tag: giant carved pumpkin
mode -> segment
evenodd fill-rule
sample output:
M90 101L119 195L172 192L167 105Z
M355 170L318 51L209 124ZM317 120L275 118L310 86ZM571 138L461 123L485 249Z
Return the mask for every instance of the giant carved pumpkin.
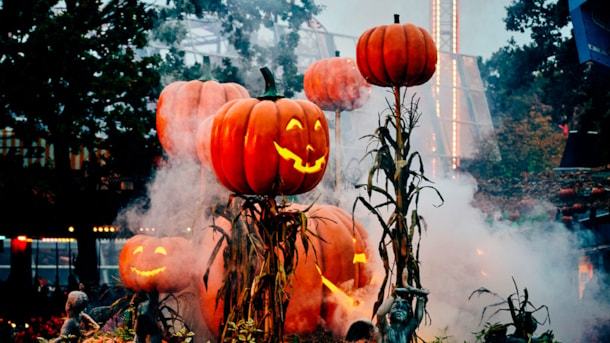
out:
M145 235L135 235L124 244L119 257L119 272L123 281L128 288L137 291L168 293L181 291L188 287L192 281L195 256L191 243L182 237L165 237L161 238Z
M214 116L209 140L210 154L213 169L220 183L230 190L237 193L266 195L283 194L287 195L304 193L314 188L323 177L327 164L329 153L329 131L325 115L319 107L307 100L290 100L277 95L273 78L268 68L261 68L266 82L266 92L262 97L236 100L226 103Z
M356 58L358 67L361 73L368 82L375 85L386 87L415 86L422 84L429 80L436 70L437 56L437 50L432 38L426 30L409 23L405 24L399 24L399 16L395 14L395 23L390 25L382 25L368 29L358 39L356 50Z
M340 57L337 51L336 57L319 60L311 65L305 72L303 84L305 94L309 100L313 102L323 110L330 111L350 111L362 107L370 97L371 85L367 83L360 73L354 60L347 57Z
M242 86L234 82L220 83L205 77L199 80L173 82L163 89L158 100L156 118L156 126L161 145L169 155L182 158L197 158L195 150L195 137L199 123L216 112L219 108L230 100L248 98L250 93Z
M327 205L315 205L307 212L308 220L308 229L325 241L311 237L316 254L311 249L307 255L299 239L297 249L299 253L298 262L292 282L293 288L287 291L291 294L289 305L287 309L284 329L286 334L306 334L314 332L320 325L338 334L343 334L342 330L345 326L345 316L337 315L339 310L345 314L354 308L349 295L354 291L370 285L372 280L372 266L367 260L371 255L367 234L363 226L356 220L354 230L351 216L338 207ZM207 289L199 279L201 313L211 333L217 337L222 317L223 302L216 304L216 295L223 282L224 263L220 255L211 263ZM201 243L202 249L210 249L215 246L220 236L211 232ZM230 222L220 219L214 223L222 227L230 233ZM294 205L287 210L304 210L304 206Z

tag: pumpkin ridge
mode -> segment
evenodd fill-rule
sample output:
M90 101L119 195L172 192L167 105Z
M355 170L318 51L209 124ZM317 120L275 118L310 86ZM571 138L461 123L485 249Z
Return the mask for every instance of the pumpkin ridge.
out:
M325 62L326 81L323 90L326 96L328 105L334 110L341 109L341 97L340 90L334 85L339 84L345 84L341 78L343 74L342 72L343 66L340 59L331 59Z
M357 59L357 63L361 72L365 78L365 79L369 79L371 83L378 84L380 83L380 80L373 74L372 69L369 63L369 44L370 38L375 30L373 27L364 33L361 37L362 41L362 49L357 49L357 52L361 52L364 56L358 57Z
M396 23L386 26L383 36L383 43L379 45L383 58L383 63L380 67L384 73L383 79L387 85L393 86L400 83L401 75L404 62L409 57L401 55L405 54L404 49L405 43L404 30L402 25Z
M383 48L386 42L385 36L387 27L386 25L383 26L378 29L379 30L383 32L380 34L381 40L379 43L380 48L381 46L380 61L380 65L381 73L383 74L381 78L376 74L375 75L376 70L372 69L374 70L375 77L380 80L385 80L383 79L391 80L391 79L387 71L386 61L386 57L383 51ZM383 81L381 81L385 84L389 84L387 82Z
M421 71L419 73L419 78L417 78L416 82L415 80L416 84L421 84L428 80L426 78L430 79L426 73L425 73L427 69L427 66L429 62L429 58L425 58L422 67ZM424 33L422 31L420 27L419 30L422 34L423 37L424 49L422 50L427 51L428 49L428 42L426 38Z
M290 180L282 179L280 180L279 189L284 193L293 194L300 189L307 176L307 173L292 173L292 169L296 168L292 165L298 163L294 160L286 160L282 157L279 157L277 165L276 175L286 175L290 176ZM281 113L294 112L293 118L300 117L304 118L303 129L307 131L306 143L311 141L310 129L307 123L308 116L306 110L301 104L300 102L292 101L278 100L276 104L278 111L278 122L282 124L281 117ZM282 129L283 129L282 125L278 125L277 142L282 148L286 148L286 138L283 138ZM298 156L301 160L300 164L304 164L308 162L309 158L309 151L305 148L305 155ZM285 185L293 185L290 189Z
M411 60L408 55L404 63L403 67L403 71L400 76L401 80L404 80L409 74L409 69L411 65ZM404 37L405 45L404 43L405 49L409 46L410 40L410 38L408 32L407 27L408 23L403 25L402 26L402 31L404 35ZM403 83L400 80L399 83Z
M223 126L223 131L226 133L220 135L225 138L222 143L229 151L224 151L221 158L222 173L226 176L226 179L230 186L229 189L241 193L251 192L252 188L248 182L247 177L244 157L245 153L246 144L245 140L249 130L251 114L253 110L259 103L254 101L245 103L241 106L242 102L236 103L236 106L232 106L230 110L226 112L223 124L230 123L229 127ZM236 134L235 129L236 123L241 125L241 129L243 129L243 134ZM244 113L248 114L244 116Z
M420 84L427 82L434 74L436 69L436 65L438 58L438 53L434 44L429 43L434 43L431 37L428 32L421 28L420 29L424 37L425 45L426 50L427 50L426 54L433 56L432 61L430 58L426 58L426 62L425 67L422 72L422 79L419 80Z
M276 151L273 142L279 140L281 136L280 128L281 116L279 105L284 99L278 99L277 101L267 100L260 101L253 106L248 114L246 132L248 140L243 139L244 150L242 156L244 160L244 176L249 189L248 193L261 194L268 194L277 190L278 186L276 177L280 172L281 160ZM259 158L264 156L265 160Z
M305 174L303 180L298 188L300 194L311 190L321 181L324 175L324 172L320 173L310 174ZM322 119L326 118L321 109L312 103L304 100L295 100L303 110L306 118L311 117L313 112L317 112L319 118ZM326 151L321 154L325 159L322 170L325 170L328 165L329 151L330 137L329 139L328 126L326 120L323 121L325 127L323 128L326 134L325 137L325 141L323 145ZM311 128L308 128L308 141L311 142L312 132ZM309 152L307 152L307 159L303 161L309 161Z
M221 112L220 110L215 116L213 120L211 137L210 140L210 158L212 163L212 167L214 171L218 170L222 170L221 159L218 155L221 155L220 150L222 143L219 138L224 126L224 118L227 111L229 111L235 102L232 102L223 107ZM224 174L215 172L216 175L220 183L226 186L228 183Z
M314 94L316 94L317 100L313 102L319 103L323 105L327 105L333 102L329 95L327 90L328 86L327 77L317 78L314 76L314 80L321 80L319 85L314 82ZM323 61L317 61L315 67L313 76L314 75L323 75L330 76L326 73L331 73L326 69L328 69L326 63Z

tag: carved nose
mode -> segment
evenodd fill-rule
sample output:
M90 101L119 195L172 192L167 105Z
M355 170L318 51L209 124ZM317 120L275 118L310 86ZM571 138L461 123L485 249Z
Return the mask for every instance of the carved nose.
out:
M314 149L309 143L306 147L306 150L309 151L314 151Z

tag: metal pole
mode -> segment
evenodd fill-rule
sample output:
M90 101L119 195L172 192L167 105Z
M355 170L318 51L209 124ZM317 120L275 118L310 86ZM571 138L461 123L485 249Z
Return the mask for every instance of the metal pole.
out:
M56 249L56 275L55 284L57 290L59 287L59 249L58 240L55 241Z
M72 273L72 261L71 244L71 238L68 238L68 252L69 270L69 275L73 274Z
M335 179L336 177L335 186L335 191L339 191L341 183L341 162L340 143L341 139L340 124L340 119L341 113L338 108L335 112L335 157L336 164Z

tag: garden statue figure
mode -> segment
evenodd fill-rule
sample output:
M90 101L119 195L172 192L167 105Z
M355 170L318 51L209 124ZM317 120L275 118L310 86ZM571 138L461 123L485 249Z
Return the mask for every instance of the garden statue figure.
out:
M409 343L415 331L419 326L424 316L425 304L427 301L428 290L408 286L407 287L395 289L392 295L385 300L380 306L377 312L377 325L381 334L383 343ZM417 300L415 311L413 311L411 302L412 296L416 296ZM388 312L389 314L389 323L388 320Z
M71 291L68 295L65 306L66 318L60 330L60 337L54 340L54 343L73 342L78 342L82 334L81 329L85 329L91 327L95 329L99 329L99 325L88 315L84 311L87 307L89 300L86 293L81 291Z

